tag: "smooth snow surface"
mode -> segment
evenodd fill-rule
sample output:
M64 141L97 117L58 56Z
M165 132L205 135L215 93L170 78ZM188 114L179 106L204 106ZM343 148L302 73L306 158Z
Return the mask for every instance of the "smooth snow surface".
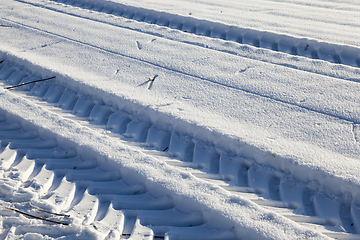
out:
M178 0L174 1L70 0L5 0L0 3L0 130L1 182L0 186L3 230L0 236L6 239L57 239L89 238L106 239L320 239L329 237L341 239L358 239L360 232L359 190L360 184L360 105L360 51L358 23L359 11L356 1L192 1ZM19 211L39 216L38 208L62 215L40 212L41 216L62 223L51 223L25 215ZM4 88L47 78L51 79L10 89Z

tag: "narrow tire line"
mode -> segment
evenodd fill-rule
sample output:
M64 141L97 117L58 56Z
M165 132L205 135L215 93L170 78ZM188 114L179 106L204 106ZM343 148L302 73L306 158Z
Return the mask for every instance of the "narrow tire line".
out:
M286 105L294 106L298 108L308 110L308 111L332 117L337 119L346 121L353 124L360 124L360 120L351 119L346 117L344 117L329 113L320 111L309 107L299 105L299 104L288 102L279 98L272 97L246 89L237 88L233 86L221 83L188 73L177 70L164 66L158 65L149 61L130 56L110 50L91 44L87 43L54 33L24 24L5 18L1 18L7 21L19 25L23 27L53 36L78 44L99 50L106 53L116 55L147 64L157 68L160 68L168 71L173 72L204 81L237 91L239 91L259 97L261 97Z
M14 0L21 3L30 5L53 11L67 15L88 20L93 22L100 23L128 30L135 31L141 33L163 38L170 41L178 42L189 45L204 48L208 50L211 50L244 58L259 62L266 63L274 65L292 69L303 72L310 73L322 76L329 77L343 81L348 81L358 83L360 83L360 79L354 78L349 78L347 79L339 77L337 74L325 74L321 72L316 72L304 69L300 69L296 66L285 63L279 63L271 62L266 60L253 58L249 56L244 54L240 54L236 52L218 49L210 46L204 46L195 42L185 41L180 41L175 39L169 38L163 35L154 33L149 31L143 31L134 28L116 25L116 24L104 21L99 19L95 20L88 17L85 17L79 14L70 13L62 10L56 9L52 7L32 3L21 0ZM300 55L292 55L285 52L277 51L272 50L267 48L259 48L265 50L277 53L287 54L293 56L291 57L295 57L308 58ZM252 45L244 43L240 43L229 40L223 40L228 41L236 43L243 45L254 47ZM311 60L316 60L331 63L327 61L319 59L308 59ZM169 28L172 30L177 30L183 33L183 31L176 29ZM341 64L345 66L352 67L345 64ZM116 16L122 18L122 16ZM59 4L61 3L54 1ZM145 22L139 22L142 23L147 23ZM64 5L68 5L70 4L66 4ZM98 11L92 10L96 12Z

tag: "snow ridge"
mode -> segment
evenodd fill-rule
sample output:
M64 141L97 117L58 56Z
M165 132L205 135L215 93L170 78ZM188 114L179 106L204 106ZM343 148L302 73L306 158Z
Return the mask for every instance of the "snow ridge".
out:
M360 50L358 47L328 43L310 39L302 38L244 28L237 26L232 26L217 22L213 22L206 20L202 20L187 16L183 16L147 9L129 6L111 1L99 0L50 0L52 1L77 7L105 13L126 18L179 30L185 32L213 38L217 38L229 41L233 41L242 44L246 44L258 47L305 57L314 59L318 59L338 64L342 64L356 67L360 67Z

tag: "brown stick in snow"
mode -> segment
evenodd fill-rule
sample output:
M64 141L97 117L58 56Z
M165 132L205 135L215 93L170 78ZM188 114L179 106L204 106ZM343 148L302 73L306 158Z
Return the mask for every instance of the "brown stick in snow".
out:
M4 88L6 89L10 89L18 87L32 83L44 81L56 78L56 76L52 76L54 77L51 77L44 79L37 80L25 83L24 83L17 85Z
M2 208L19 213L24 215L30 217L41 220L46 221L53 223L65 225L69 225L69 223L57 221L52 220L40 217L26 213L21 211L17 209L5 207Z

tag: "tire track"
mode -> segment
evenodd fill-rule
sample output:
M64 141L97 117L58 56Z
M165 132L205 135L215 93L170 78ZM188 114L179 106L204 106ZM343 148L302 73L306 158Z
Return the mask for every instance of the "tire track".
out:
M78 91L65 87L53 79L48 82L39 82L22 87L20 94L27 98L52 110L50 106L57 108L56 113L72 113L74 121L82 120L80 123L105 134L119 138L126 144L145 153L156 157L173 166L189 172L196 177L218 185L227 190L249 199L255 203L276 212L281 212L285 217L315 229L321 227L323 233L341 239L358 239L358 235L341 233L359 233L358 197L349 192L344 195L329 195L327 187L315 181L305 182L296 179L288 172L258 163L251 159L233 153L211 143L195 138L189 133L178 131L175 126L164 127L162 122L152 122L146 117L146 112L132 111L127 107L123 109L116 109ZM188 215L175 211L177 201L168 196L158 196L140 182L130 185L126 184L126 177L117 171L109 171L102 159L84 159L73 149L62 149L54 139L42 139L36 131L25 131L20 123L7 121L5 116L1 116L0 131L2 151L0 156L2 167L6 170L11 171L10 175L30 188L40 189L45 196L41 205L59 212L71 212L71 216L84 211L89 213L84 223L88 225L98 221L96 228L109 230L107 214L116 215L120 224L112 227L105 235L115 231L126 236L139 232L147 236L153 232L153 237L165 237L165 233L159 234L164 223L171 224L169 233L180 231L180 227L195 226L202 232L207 220L195 211ZM7 69L2 64L0 71L0 76L5 83L21 82L25 79L36 78L35 74L26 76L14 71L15 67ZM231 231L224 230L222 234L231 240ZM164 220L168 214L179 216L175 219ZM23 79L16 77L22 75ZM331 212L325 210L335 209Z
M112 26L130 30L155 36L156 37L161 37L173 41L205 48L208 49L249 59L272 64L301 71L314 73L319 75L332 77L340 80L356 82L360 81L358 77L351 77L347 74L344 75L340 72L332 73L332 72L336 66L332 65L329 69L331 71L325 72L322 69L314 68L304 65L300 66L298 62L291 64L291 55L285 62L281 61L274 61L274 59L264 59L261 57L262 53L258 54L256 50L247 47L242 50L243 46L236 50L226 48L222 49L218 47L209 45L200 41L188 40L182 41L182 40L172 36L167 36L158 32L145 29L136 28L136 26L127 26L102 20L103 19L95 19L94 16L92 18L87 16L71 12L48 5L43 5L22 0L15 0L18 2L34 6L80 18L105 24ZM264 49L272 50L274 48L278 49L278 43L274 43L271 47L264 47ZM354 55L354 51L345 49L344 50L347 54ZM311 55L312 59L319 59L318 54L316 53ZM175 26L177 26L178 17L170 18L175 21ZM95 3L91 4L86 4L90 9L94 7ZM301 47L306 50L310 47L307 44ZM353 72L354 68L348 68L346 72ZM70 4L70 6L84 6L80 4ZM105 11L101 11L110 15L114 13ZM258 43L254 45L260 49L258 41L254 41ZM262 38L266 41L268 37L263 35ZM108 7L114 10L109 6L113 4L117 5L119 3L111 3ZM326 52L327 43L323 43ZM274 34L273 38L279 39ZM339 58L335 56L337 63ZM330 55L323 51L326 56ZM138 8L129 7L134 10ZM335 51L327 49L332 53ZM230 39L225 40L235 42ZM66 3L59 2L59 4L64 4ZM338 46L342 48L347 46ZM217 29L216 25L213 29ZM242 45L246 45L248 44L242 43ZM253 53L249 55L249 51ZM282 51L274 51L278 53ZM271 38L267 41L271 41L272 37ZM270 32L269 35L273 35ZM235 43L239 43L236 40ZM116 15L114 16L123 17ZM82 0L78 2L84 1Z
M232 41L244 44L248 44L256 47L269 49L315 59L319 59L335 63L360 67L360 49L353 47L346 47L333 44L323 43L314 40L302 39L298 39L294 37L265 32L243 28L205 20L200 20L190 17L177 15L146 9L134 7L118 3L106 2L108 1L80 0L75 1L69 0L50 0L52 1L81 8L123 17L125 18L171 28L198 35Z
M265 98L279 103L292 106L316 113L332 117L340 120L344 120L354 124L360 123L360 119L353 118L346 116L337 115L335 110L330 109L327 111L323 111L319 109L296 102L289 101L273 96L272 96L249 89L244 88L240 88L229 84L223 83L204 77L189 73L169 67L170 66L163 66L145 59L140 59L136 57L111 50L78 40L58 34L44 30L24 24L13 21L9 19L3 18L5 20L14 24L43 33L75 43L84 46L99 50L99 51L119 56L140 62L155 67L155 68L177 73L198 80L203 81L230 89L259 97ZM7 79L8 76L12 75L14 70L6 71L6 72L3 78Z
M52 237L66 233L70 236L75 236L78 226L88 226L94 234L101 238L110 237L120 238L137 237L144 239L187 239L206 238L221 239L225 235L229 239L236 239L235 234L229 229L219 229L217 235L213 235L211 228L207 227L209 220L203 216L202 210L197 211L189 210L172 196L164 195L154 186L150 187L141 182L135 182L132 174L128 176L122 174L116 169L111 171L107 163L95 156L92 160L77 154L73 149L64 149L52 139L42 139L43 146L31 144L39 138L35 137L23 141L23 137L28 132L21 127L22 133L11 128L12 121L2 119L0 123L1 131L1 137L0 166L2 171L8 174L8 178L14 186L6 184L7 179L1 179L2 184L0 191L3 195L7 190L6 198L0 197L2 201L12 205L21 206L28 214L39 215L36 209L46 209L42 212L43 218L70 224L57 232L55 225L40 227L30 223L26 226L21 224L19 226L13 225L5 236L9 237L27 233L38 233ZM31 201L32 207L24 204ZM189 227L194 235L188 233ZM17 197L17 191L23 192ZM3 221L7 222L8 218L4 217Z

